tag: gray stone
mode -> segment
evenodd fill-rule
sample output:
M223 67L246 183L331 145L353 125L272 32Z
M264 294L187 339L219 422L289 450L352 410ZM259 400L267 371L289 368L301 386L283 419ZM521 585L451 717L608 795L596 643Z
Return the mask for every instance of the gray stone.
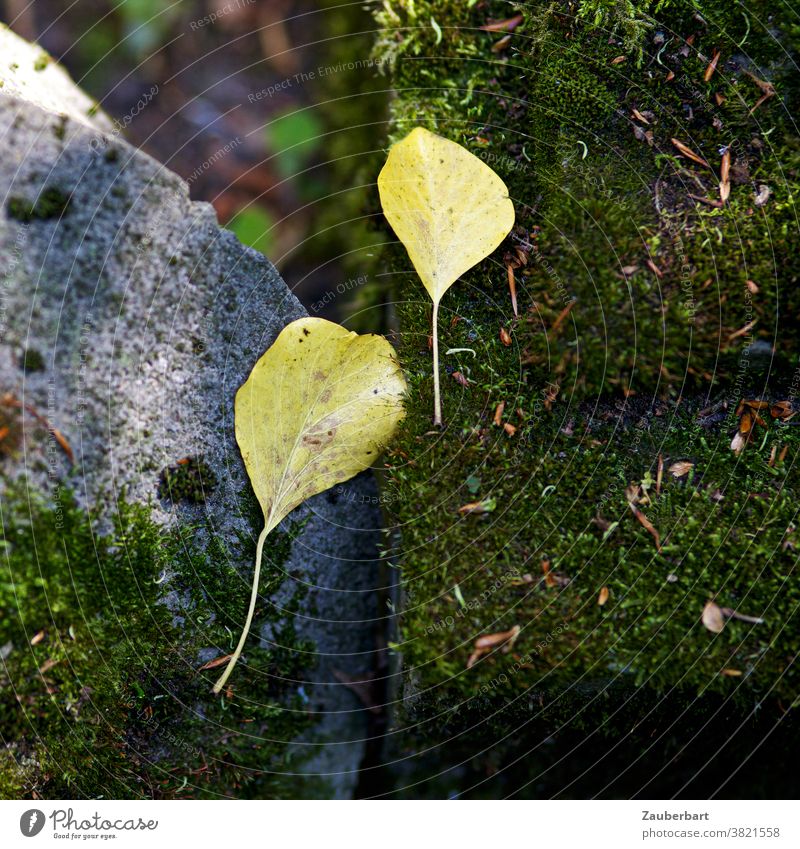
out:
M211 205L190 201L187 186L177 175L123 141L105 115L87 115L91 102L51 63L42 71L32 71L39 49L2 30L0 36L2 50L13 44L16 68L11 75L0 69L0 131L4 152L0 162L0 393L10 392L41 415L65 437L75 454L74 469L55 439L27 440L16 470L32 484L50 490L69 484L83 503L102 503L108 513L121 495L149 504L159 523L183 523L207 516L215 532L232 545L240 533L256 535L259 530L240 506L249 485L233 435L233 394L285 324L306 313L268 260L219 227ZM294 623L299 637L312 639L317 647L316 666L305 689L311 709L322 717L311 736L294 744L309 753L308 770L329 775L332 795L350 795L364 750L365 714L354 694L336 680L334 669L356 677L370 668L376 605L376 554L380 521L372 477L363 474L339 491L316 496L292 515L309 520L293 547L286 572L300 576L309 592ZM173 506L159 500L157 492L160 470L191 454L204 456L220 482L201 507ZM24 351L41 354L43 370L22 369ZM283 606L297 588L289 576L274 604ZM242 580L250 585L251 563L241 563ZM21 81L21 67L29 65L33 81ZM42 93L36 74L48 83Z

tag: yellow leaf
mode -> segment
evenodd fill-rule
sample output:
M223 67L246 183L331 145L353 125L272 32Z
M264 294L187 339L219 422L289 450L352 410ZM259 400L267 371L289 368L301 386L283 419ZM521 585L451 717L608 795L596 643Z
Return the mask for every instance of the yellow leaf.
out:
M214 691L221 690L238 659L248 633L256 602L261 557L265 538L289 512L310 497L348 479L374 464L404 414L403 401L406 383L391 345L381 336L357 334L324 319L308 317L290 323L254 367L247 381L237 391L235 403L235 435L250 479L264 515L265 526L258 540L250 607L240 641Z
M418 127L391 148L385 164L378 177L378 187L383 211L394 232L406 248L413 265L433 302L433 337L435 412L435 424L441 424L441 411L438 368L438 309L441 298L459 277L491 253L512 229L514 222L514 208L504 183L491 168L459 144Z

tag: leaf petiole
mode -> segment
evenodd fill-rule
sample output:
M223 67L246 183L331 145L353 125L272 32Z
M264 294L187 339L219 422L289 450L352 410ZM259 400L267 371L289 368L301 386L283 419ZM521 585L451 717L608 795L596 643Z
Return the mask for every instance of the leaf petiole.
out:
M255 558L255 565L251 595L249 608L246 620L237 646L222 674L214 686L212 692L216 694L220 693L233 670L241 654L252 624L258 592L262 556L264 543L271 528L266 523L258 539Z
M438 426L442 426L440 385L439 368L438 324L438 315L439 303L438 299L433 299L433 306L432 329L433 351L434 402L434 425Z

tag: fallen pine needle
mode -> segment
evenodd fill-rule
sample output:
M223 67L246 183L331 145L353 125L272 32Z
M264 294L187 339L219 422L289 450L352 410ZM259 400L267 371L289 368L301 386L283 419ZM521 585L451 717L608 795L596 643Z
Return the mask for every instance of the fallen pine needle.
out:
M199 671L214 669L227 663L232 658L233 654L225 654L227 655L220 656L209 661L200 667Z
M576 302L576 299L572 299L562 310L557 317L552 326L550 332L552 334L556 333L565 319L569 314Z
M508 281L512 304L512 309L515 317L518 317L517 292L514 271L513 267L509 264L506 265L507 271L507 275Z
M710 167L708 162L703 157L696 153L688 146L676 138L672 138L671 140L673 144L679 151L683 155L699 164Z
M520 13L507 19L490 22L479 27L480 30L488 32L509 32L514 30L523 20L523 15Z
M721 52L720 50L716 50L710 62L705 71L704 76L704 81L709 82L713 75L716 69L719 58L720 58Z
M754 327L757 322L757 319L753 319L741 328L728 336L728 343L746 334Z

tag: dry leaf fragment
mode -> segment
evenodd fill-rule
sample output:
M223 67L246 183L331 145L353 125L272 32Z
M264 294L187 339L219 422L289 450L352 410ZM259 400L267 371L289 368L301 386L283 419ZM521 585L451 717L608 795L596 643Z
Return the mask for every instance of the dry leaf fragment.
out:
M762 92L762 96L758 100L749 113L751 115L767 100L776 95L776 90L773 84L767 81L762 80L750 72L745 70L744 72L759 88Z
M74 455L71 447L67 440L57 428L52 427L50 431L56 441L65 453L71 464L74 464Z
M603 586L599 593L597 603L599 607L605 605L609 598L610 593L607 586Z
M756 294L759 292L759 288L757 284L752 280L748 279L746 282L746 286L748 290L751 294Z
M47 418L36 410L32 405L19 401L10 393L5 393L0 399L0 403L13 408L27 411L50 433L62 449L66 455L71 464L74 464L74 455L70 445L62 433L49 422Z
M518 317L518 307L516 285L513 266L510 264L506 264L507 272L507 276L513 311L515 317Z
M758 411L762 411L769 408L771 404L767 401L762 399L742 399L739 406L737 406L737 414L741 414L745 407Z
M452 374L453 379L463 387L468 388L470 384L468 378L459 371L454 371Z
M512 342L512 338L506 328L501 326L499 333L499 337L503 345L507 347L511 346Z
M730 167L731 157L729 148L726 148L721 160L720 175L720 181L724 183L729 181Z
M623 55L620 55L612 59L610 64L613 65L618 65L625 62L627 59L627 57Z
M755 325L757 322L757 318L749 322L741 328L736 331L732 333L728 336L728 342L747 334Z
M46 630L40 630L34 634L30 641L30 645L36 645L40 643L44 638L46 634Z
M719 58L720 58L721 52L720 50L715 50L712 58L704 73L704 81L709 82L713 75L716 69Z
M373 465L404 415L403 398L407 385L390 343L380 335L360 335L321 318L305 317L288 324L255 366L235 395L235 435L249 477L264 515L264 527L258 539L250 604L239 643L213 691L219 694L236 664L247 639L257 600L262 552L266 537L294 508L309 498Z
M471 668L482 656L501 646L504 653L508 653L513 647L520 632L520 626L514 625L510 630L482 636L477 639L474 644L474 649L467 662L467 669Z
M632 511L640 523L651 535L654 539L657 551L661 552L660 539L660 535L648 518L637 508L631 506Z
M710 167L707 161L703 157L696 153L688 146L676 138L672 138L671 140L673 144L679 151L684 156L698 163L707 167Z
M488 498L480 501L472 502L466 504L458 508L458 513L465 515L475 514L479 515L492 512L496 509L496 500L492 498Z
M654 538L657 550L661 552L660 539L660 535L654 526L638 507L640 487L635 484L631 484L626 490L626 496L629 507L639 522Z
M56 666L59 661L52 658L48 658L39 668L38 671L40 675L43 675L55 666Z
M740 670L732 668L723 668L721 671L721 675L729 677L738 677L742 676L742 672Z
M708 206L715 208L722 208L723 204L722 200L711 199L706 197L688 193L688 197L696 201L703 203Z
M550 334L551 336L557 332L563 322L577 302L577 301L574 297L560 312L553 324L550 330Z
M219 656L207 662L200 667L199 672L216 668L228 662L234 656L231 654L224 654L226 655Z
M675 478L681 477L688 474L694 466L694 463L687 461L678 461L669 466L668 470Z
M653 260L648 258L646 261L646 264L651 271L660 279L663 278L663 273L657 265L653 261Z
M474 647L477 649L491 649L502 645L505 649L510 650L515 642L520 632L520 626L514 625L510 630L481 636L475 640Z
M494 424L501 427L502 421L502 417L505 407L505 401L501 401L496 407L493 419Z
M491 168L459 144L418 127L391 148L385 164L378 177L378 188L384 215L406 250L433 303L434 424L441 425L438 342L438 314L441 298L459 277L491 253L512 229L514 222L514 207L505 184Z
M730 182L720 182L719 187L720 200L722 204L726 203L729 198L730 194Z
M491 52L498 53L505 49L510 43L512 38L511 34L505 35L492 45Z
M635 118L645 124L650 124L650 121L637 109L633 107L632 113Z
M771 191L770 187L764 184L760 184L758 187L758 191L754 201L756 207L763 207L766 203L771 195Z
M787 400L774 402L770 407L770 414L772 418L778 419L785 421L794 416L795 412L791 401Z
M504 430L508 436L514 436L517 430L515 426L507 422L502 425Z
M713 633L720 633L723 629L725 625L725 620L722 611L718 605L712 601L708 601L705 605L703 610L701 619L702 623L707 629Z
M511 32L523 21L523 15L520 13L504 20L492 21L479 27L479 29L488 32Z

